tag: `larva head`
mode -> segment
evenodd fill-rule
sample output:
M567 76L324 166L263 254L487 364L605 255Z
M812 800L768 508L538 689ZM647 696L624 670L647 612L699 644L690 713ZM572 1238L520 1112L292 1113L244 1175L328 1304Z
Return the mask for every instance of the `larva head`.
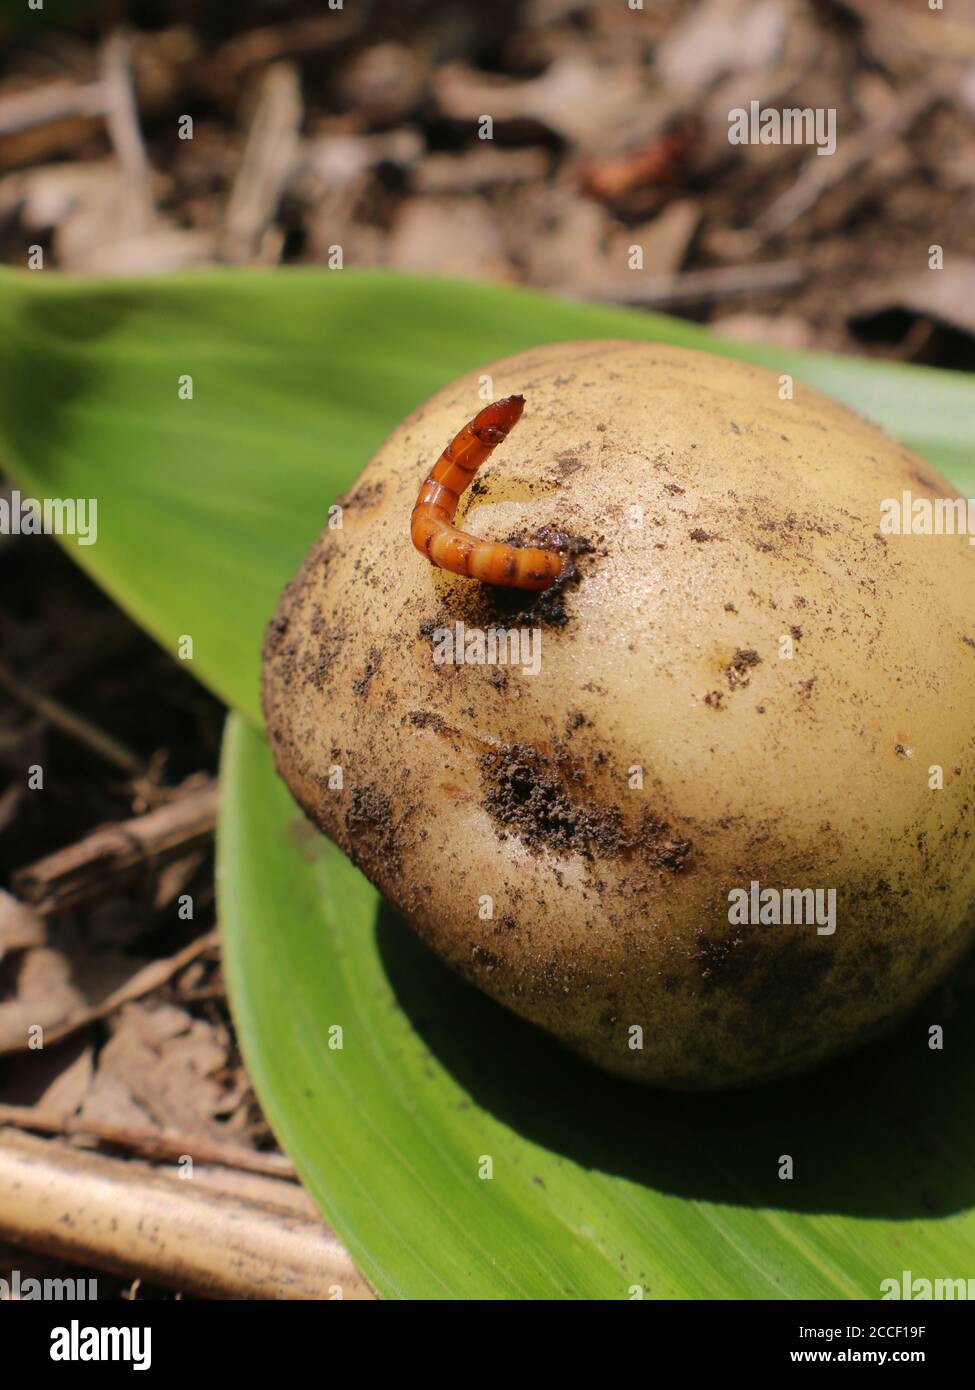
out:
M503 442L511 430L521 417L526 399L521 395L512 395L493 402L480 411L472 422L472 431L483 443L495 446Z
M975 550L963 535L890 534L881 522L883 500L950 496L938 473L879 429L799 383L747 365L654 344L612 341L542 347L469 373L420 407L392 433L344 500L342 528L326 527L283 599L268 634L264 688L268 730L278 767L307 813L354 858L425 942L469 981L609 1071L672 1087L725 1088L801 1070L875 1035L922 998L961 954L975 927ZM408 524L423 469L477 410L483 373L500 393L524 392L530 408L459 499L456 522L466 533L523 546L557 546L567 563L553 590L515 593L439 569L411 547Z

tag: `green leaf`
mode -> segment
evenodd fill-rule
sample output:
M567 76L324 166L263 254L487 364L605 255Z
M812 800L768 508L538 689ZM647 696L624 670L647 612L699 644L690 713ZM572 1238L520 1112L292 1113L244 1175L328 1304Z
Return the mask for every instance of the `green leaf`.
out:
M232 1004L246 1058L267 1114L307 1184L376 1288L388 1297L626 1297L635 1285L652 1297L878 1297L880 1281L909 1269L928 1278L968 1276L974 1266L975 1128L964 1104L975 1048L970 1000L952 1016L946 1052L927 1052L924 1018L915 1018L895 1039L806 1080L735 1096L665 1096L607 1080L455 979L419 945L339 852L301 821L257 731L260 632L336 493L349 484L386 433L430 392L462 372L541 341L604 336L654 338L743 357L806 380L875 417L970 492L975 490L975 390L968 379L948 373L718 342L706 330L674 320L553 300L521 290L342 272L203 273L155 282L103 282L0 274L0 463L28 495L99 499L99 543L69 550L167 648L192 635L194 670L252 722L232 718L224 758L219 897ZM178 399L179 377L193 376L193 400ZM783 1154L796 1162L792 1182L777 1177ZM343 1049L328 1047L330 1026L343 1027ZM478 1177L483 1155L493 1158L494 1177Z
M197 273L148 282L74 280L43 273L0 272L0 462L32 496L98 498L98 544L71 547L72 554L133 617L172 652L183 635L192 636L194 669L221 697L257 722L261 633L281 589L324 524L328 507L394 426L433 391L465 371L538 343L584 337L637 337L728 353L796 376L869 414L966 487L975 490L975 390L965 376L721 341L695 325L668 318L576 304L518 289L350 272ZM192 376L193 400L178 399L179 380Z
M248 1067L275 1131L367 1278L385 1296L419 1298L628 1298L634 1285L653 1298L879 1298L885 1277L966 1277L975 1267L975 1126L967 1103L975 1044L975 1010L958 1009L945 1052L928 1051L926 1018L918 1016L891 1041L806 1079L737 1095L677 1096L609 1080L451 975L413 936L334 846L309 828L274 773L266 743L238 717L231 719L225 748L219 885L228 981ZM795 1161L793 1181L777 1176L785 1154ZM329 1048L329 1030L342 1027L342 1050ZM493 1178L478 1177L484 1155L493 1159Z

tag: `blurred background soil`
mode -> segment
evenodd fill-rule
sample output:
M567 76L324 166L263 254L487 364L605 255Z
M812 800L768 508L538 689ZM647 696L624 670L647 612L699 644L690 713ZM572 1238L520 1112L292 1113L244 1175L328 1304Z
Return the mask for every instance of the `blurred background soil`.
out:
M255 0L235 4L47 2L42 11L0 0L0 262L26 269L39 246L45 274L146 275L219 265L365 267L523 283L568 296L665 310L753 340L894 358L968 371L975 368L975 0L778 0L492 0L492 4L346 0L342 6ZM31 1132L73 1149L169 1164L187 1150L233 1169L291 1182L250 1089L227 1009L213 924L213 789L222 719L220 705L159 650L44 537L0 536L0 886L0 1127L0 1136ZM728 111L750 106L836 108L837 151L825 158L808 146L730 144ZM157 1296L134 1269L101 1278L101 1296ZM44 791L27 788L28 766L44 767ZM30 1048L27 1028L44 1026L45 1049ZM27 1258L0 1248L0 1271ZM928 268L939 246L944 268Z
M645 0L640 10L621 0L454 3L450 0L350 0L334 11L325 4L251 3L227 6L161 0L154 4L53 4L8 20L0 72L0 258L24 266L27 244L44 247L46 266L78 273L141 273L210 264L327 264L341 246L343 264L528 283L566 294L659 306L752 337L971 367L975 295L975 0L954 0L942 11L918 0ZM728 112L756 100L764 107L833 108L838 149L826 158L805 145L729 143ZM945 270L927 275L931 244L945 247ZM629 247L643 247L643 273L628 270Z

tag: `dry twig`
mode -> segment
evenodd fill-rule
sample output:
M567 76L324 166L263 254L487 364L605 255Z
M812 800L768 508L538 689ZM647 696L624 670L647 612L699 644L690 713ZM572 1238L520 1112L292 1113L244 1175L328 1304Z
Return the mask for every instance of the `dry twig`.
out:
M117 31L106 40L102 55L107 127L123 175L122 186L124 193L124 220L127 232L138 233L147 230L154 219L154 205L151 190L151 171L141 133L134 86L133 69L133 42L126 34Z
M215 824L218 799L217 781L211 779L199 786L188 789L157 809L121 823L98 828L81 840L15 872L11 881L16 892L41 912L60 910L114 891L147 865L157 868L209 842Z
M662 305L706 299L715 295L725 295L783 288L799 283L806 277L806 271L802 265L793 261L776 262L694 271L671 276L644 276L633 274L616 282L585 288L585 297L608 302L647 305Z
M335 1236L322 1224L309 1198L293 1184L255 1175L200 1169L188 1180L133 1159L117 1159L7 1129L0 1134L0 1238L66 1260L211 1298L367 1299L373 1296Z
M227 205L221 250L225 258L232 261L248 261L258 254L262 238L273 220L282 194L292 176L298 158L302 108L300 82L296 69L289 64L279 63L268 69L262 80L258 105L249 130L243 156Z
M783 232L818 202L827 190L841 183L895 140L908 132L915 123L939 98L939 92L929 79L924 79L899 97L891 111L845 140L840 148L827 159L816 154L808 158L795 182L765 210L758 220L758 229L763 236L769 237Z
M172 957L152 961L140 969L121 986L96 1005L73 1012L61 1023L46 1027L44 1031L44 1045L48 1047L62 1041L82 1028L106 1018L124 1005L132 1002L158 989L177 973L205 951L218 945L218 932L213 930L190 944ZM0 1041L0 1055L27 1050L30 1046L27 1030L14 1041Z
M284 1154L257 1151L235 1142L225 1142L169 1129L145 1128L138 1129L131 1126L106 1124L85 1116L63 1116L47 1113L38 1107L5 1104L0 1101L0 1124L49 1135L87 1139L120 1148L153 1161L176 1162L188 1155L194 1163L217 1165L239 1171L261 1174L284 1180L297 1180L293 1164Z
M0 136L7 136L33 127L76 117L92 117L101 115L105 112L106 96L104 85L101 81L85 84L62 81L53 81L21 91L13 92L0 97Z

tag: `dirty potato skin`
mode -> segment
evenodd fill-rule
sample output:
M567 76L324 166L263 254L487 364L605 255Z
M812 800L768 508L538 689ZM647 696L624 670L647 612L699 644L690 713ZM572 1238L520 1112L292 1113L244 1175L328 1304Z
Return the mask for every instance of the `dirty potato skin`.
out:
M778 377L755 367L654 344L604 340L538 348L465 376L413 412L380 449L344 501L344 526L323 532L285 593L266 636L264 706L278 768L307 814L353 858L430 947L467 979L608 1071L664 1087L731 1088L799 1071L874 1036L920 1001L964 950L975 924L975 552L963 537L880 536L881 499L954 494L941 476L870 423L797 382L794 400L780 400ZM453 433L483 405L477 386L487 371L494 395L525 394L525 417L461 499L457 524L480 537L538 544L573 541L564 584L541 596L494 589L431 567L410 545L409 519L420 479ZM541 632L541 669L433 663L434 630L461 621L468 627L537 627ZM837 927L730 925L729 890L764 887L837 889ZM929 789L929 767L943 768L944 790ZM329 790L329 768L342 766L344 789Z

